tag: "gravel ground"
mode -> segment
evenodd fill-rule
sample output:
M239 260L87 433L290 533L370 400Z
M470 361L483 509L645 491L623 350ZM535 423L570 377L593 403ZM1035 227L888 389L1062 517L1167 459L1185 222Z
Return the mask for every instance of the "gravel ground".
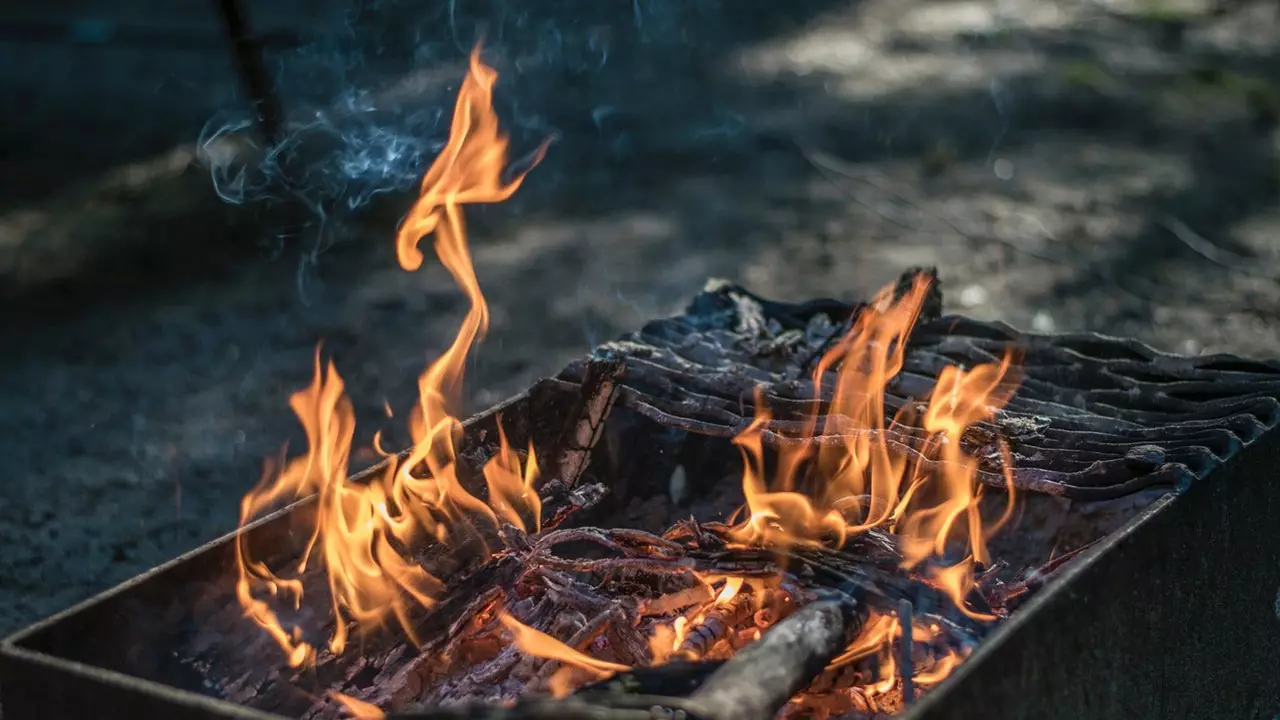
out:
M1044 331L1089 329L1137 337L1165 350L1280 356L1280 206L1280 62L1269 42L1280 33L1275 3L1238 6L1214 19L1193 18L1180 40L1173 37L1169 12L1039 0L989 2L561 2L544 17L507 16L497 0L485 10L502 111L522 146L555 129L561 139L512 202L471 213L475 263L494 321L468 379L473 409L518 390L602 340L677 309L713 275L781 299L864 296L911 264L939 265L950 310ZM378 16L353 19L354 35L383 27L386 51L321 82L290 81L298 121L334 81L381 82L367 100L382 114L348 112L366 131L359 181L335 183L333 155L311 148L283 161L296 200L269 205L222 203L191 142L235 90L223 55L190 49L143 63L135 50L0 45L0 53L43 58L29 73L0 73L0 82L25 94L30 111L0 128L5 193L0 200L0 344L0 443L8 472L0 490L0 632L16 629L234 528L238 497L256 481L262 459L299 434L286 408L287 394L307 382L316 341L333 354L355 400L364 444L378 428L404 439L381 406L402 412L412 404L416 374L456 331L463 299L439 267L406 274L393 261L393 229L411 198L393 187L422 168L419 152L441 137L467 45L480 23L460 9L451 26L384 2ZM386 190L358 212L337 214L336 197ZM298 196L327 209L324 232ZM68 74L68 62L93 66L90 80ZM288 3L265 3L272 18L289 18Z

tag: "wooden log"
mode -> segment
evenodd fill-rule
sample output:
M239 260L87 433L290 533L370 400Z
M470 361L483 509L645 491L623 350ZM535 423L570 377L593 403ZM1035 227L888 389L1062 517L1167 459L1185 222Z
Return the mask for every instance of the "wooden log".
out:
M854 599L821 600L803 608L771 628L760 639L737 654L716 671L689 698L697 715L713 720L770 720L795 694L806 686L845 646L848 637L857 634L866 618L866 607Z
M569 487L576 485L590 462L591 455L601 436L605 421L608 417L616 398L618 390L617 380L626 368L622 360L592 360L587 361L576 410L561 435L555 451L554 464L548 477L550 481L558 481Z

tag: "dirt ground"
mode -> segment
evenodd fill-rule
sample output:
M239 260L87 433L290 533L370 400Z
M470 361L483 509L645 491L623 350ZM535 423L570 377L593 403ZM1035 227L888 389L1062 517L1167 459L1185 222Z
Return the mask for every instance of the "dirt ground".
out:
M308 380L317 340L333 355L356 404L363 444L379 428L401 443L400 421L383 416L384 399L399 415L413 403L416 375L454 334L464 308L461 295L438 266L411 275L395 266L392 236L416 175L443 134L470 40L484 29L505 119L523 149L553 130L560 138L512 202L471 213L475 263L494 318L468 378L473 409L515 392L601 341L677 309L713 275L780 299L865 296L909 265L938 265L950 311L1043 331L1088 329L1135 337L1172 352L1280 356L1280 67L1276 3L1236 4L1218 13L1148 2L1126 7L1084 0L695 2L562 2L522 15L495 0L484 3L379 3L375 12L345 18L338 39L375 37L380 51L344 65L334 40L274 57L299 136L314 132L316 108L343 83L372 90L342 115L327 147L302 142L277 168L291 179L279 202L224 203L194 145L207 119L234 103L235 81L209 19L148 14L156 28L185 23L215 39L174 49L0 42L0 82L27 110L0 124L0 271L4 305L0 309L0 633L16 629L234 528L239 498L257 479L262 459L300 436L285 400ZM263 2L262 24L324 32L332 18L316 3ZM343 198L368 195L372 202L348 212Z

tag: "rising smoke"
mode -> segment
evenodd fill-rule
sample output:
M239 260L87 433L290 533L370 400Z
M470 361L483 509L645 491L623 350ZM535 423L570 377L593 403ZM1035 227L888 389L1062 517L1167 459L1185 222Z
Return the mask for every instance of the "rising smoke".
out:
M308 220L302 230L281 231L279 241L307 243L300 283L320 253L342 237L349 221L379 197L410 191L446 141L453 98L472 45L483 40L485 60L501 72L496 102L517 149L555 133L582 151L612 158L639 151L635 126L627 118L652 114L654 95L673 97L661 92L698 54L701 40L692 28L715 28L721 0L565 0L553 3L530 3L523 0L425 2L378 0L305 22L315 36L303 47L267 59L286 117L284 138L270 148L257 138L249 109L230 109L209 120L198 141L199 154L221 199L234 204L287 204L302 208ZM554 167L538 179L557 177Z

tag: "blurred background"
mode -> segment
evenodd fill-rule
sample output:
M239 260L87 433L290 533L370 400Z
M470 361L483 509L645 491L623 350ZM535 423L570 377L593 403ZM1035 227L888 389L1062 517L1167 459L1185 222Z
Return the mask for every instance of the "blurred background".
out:
M552 133L559 139L513 200L468 213L477 273L493 313L492 330L471 363L468 412L492 403L645 320L675 312L714 275L779 299L864 298L910 265L938 265L948 310L1042 332L1089 330L1135 337L1165 351L1280 357L1280 4L1221 0L587 0L240 0L278 110L275 143L262 139L218 2L9 0L0 11L0 82L9 106L0 123L0 630L7 633L235 528L239 497L257 481L264 458L301 439L286 398L309 381L317 341L334 357L358 411L360 446L382 429L391 447L405 444L401 417L416 398L416 375L455 335L466 301L439 266L408 274L396 265L392 239L423 172L443 143L469 49L483 36L485 60L499 70L496 104L519 155Z

